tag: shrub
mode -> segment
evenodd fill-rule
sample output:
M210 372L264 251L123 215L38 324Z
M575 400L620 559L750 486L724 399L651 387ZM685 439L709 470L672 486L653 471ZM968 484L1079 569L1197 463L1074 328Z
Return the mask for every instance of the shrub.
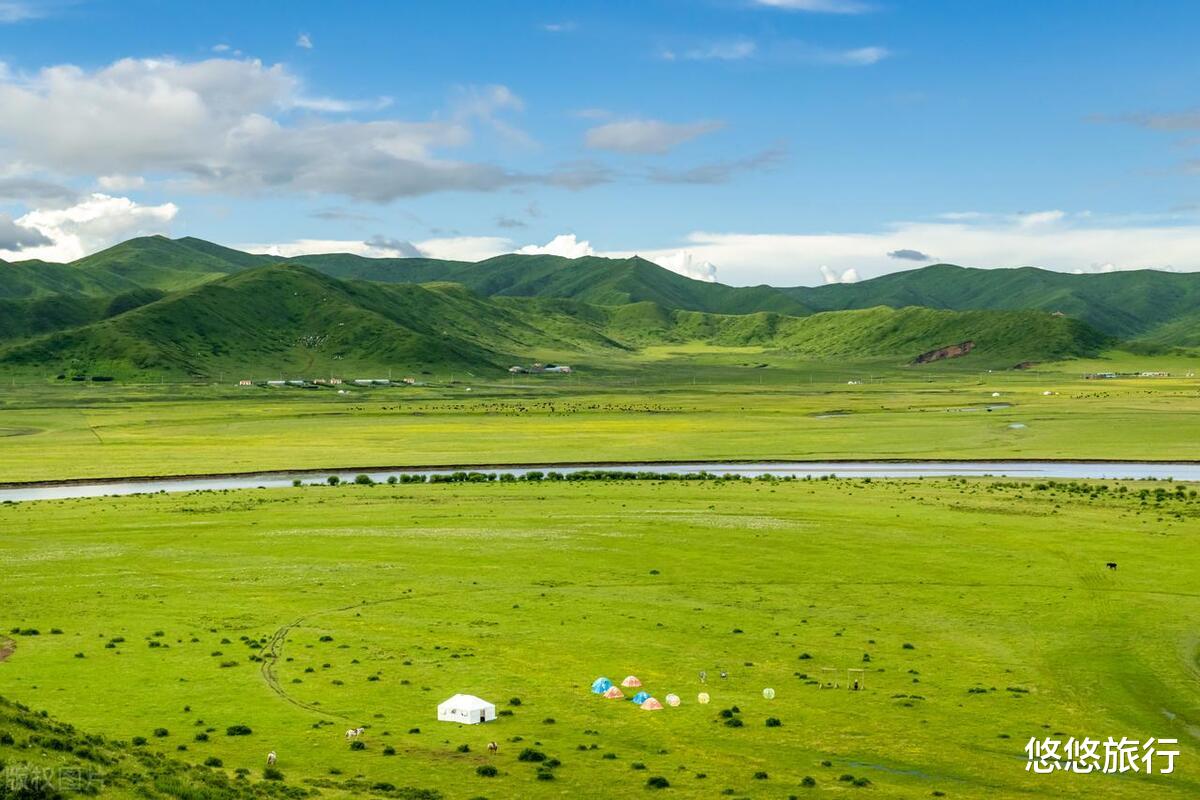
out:
M350 743L349 749L355 751L361 751L366 749L366 746L364 742L360 740L355 740Z
M645 764L640 762L634 762L629 766L634 770L645 770L646 768Z
M908 643L907 642L902 645L902 649L907 650L914 650L915 648L914 644Z
M782 727L782 722L778 718L774 717L768 717L765 722L766 727Z
M555 779L554 773L547 771L539 771L537 774L537 780L544 781L548 781Z
M511 706L519 706L523 703L519 697L514 697L509 699L508 704Z
M457 747L457 752L462 753L466 753L470 752L471 748L470 748L469 744L463 744Z
M147 744L147 738L140 736L134 736L131 741L134 746L143 746Z
M735 717L731 717L724 722L725 726L733 728L739 728L744 726L744 723L742 719Z
M327 478L328 485L332 486L336 486L340 483L340 479L337 475L332 475Z
M208 767L219 768L223 766L223 762L220 758L213 756L209 756L204 760L204 765Z
M395 756L396 752L395 748L389 745L383 748L382 753L385 756Z
M284 781L284 775L280 770L273 766L266 766L263 771L263 777L265 780L276 781Z
M855 779L852 783L853 786L858 787L866 787L871 785L871 782L868 778L862 777Z
M488 764L477 766L476 770L476 774L482 777L494 777L498 774L498 770L495 766Z
M203 732L200 732L194 735L194 740L198 742L203 742L208 741L209 737L207 733Z
M653 776L648 778L646 784L648 788L659 789L669 788L670 785L669 780L662 776Z
M374 482L370 476L366 474L360 474L355 477L355 483L359 485L373 485Z
M813 777L809 776L805 776L801 781L801 786L807 788L811 788L816 786L816 781Z
M536 763L546 761L546 755L540 751L530 748L525 748L518 754L518 760L524 762L532 762Z
M332 642L334 638L330 635L323 635L319 638L319 642Z
M239 724L238 725L228 726L226 730L226 736L244 736L253 734L251 728L245 725Z
M169 731L165 728L160 727L153 730L153 735L158 738L163 738L169 736Z
M758 771L753 774L754 779L759 780L768 780L768 773L764 771Z
M602 755L602 759L610 760L614 760L618 758L616 754L611 752L607 752Z
M295 479L291 482L293 487L298 487L302 486L302 481L299 479Z

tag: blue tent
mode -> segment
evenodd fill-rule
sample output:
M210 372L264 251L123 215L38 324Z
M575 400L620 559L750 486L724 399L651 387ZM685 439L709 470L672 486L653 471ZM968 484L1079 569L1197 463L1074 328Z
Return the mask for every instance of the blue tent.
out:
M592 684L591 691L596 694L603 694L613 685L611 680L605 677L598 677Z
M641 691L634 695L631 699L630 697L631 701L639 705L649 699L650 695L645 691Z

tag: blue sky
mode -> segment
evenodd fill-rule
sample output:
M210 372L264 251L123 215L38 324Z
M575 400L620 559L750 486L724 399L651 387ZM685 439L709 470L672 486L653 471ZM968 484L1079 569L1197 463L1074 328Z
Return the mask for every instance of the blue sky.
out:
M69 259L142 232L188 235L280 253L337 249L373 255L425 254L472 259L523 248L569 254L644 254L688 275L732 283L806 284L862 278L942 260L987 267L1029 264L1081 272L1142 267L1200 269L1200 105L1195 84L1200 7L1193 3L841 0L686 0L550 3L208 3L0 0L0 259Z

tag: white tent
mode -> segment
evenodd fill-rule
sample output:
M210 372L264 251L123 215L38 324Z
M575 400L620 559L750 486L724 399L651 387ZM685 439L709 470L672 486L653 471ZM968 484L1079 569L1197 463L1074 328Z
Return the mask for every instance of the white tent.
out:
M463 724L477 724L494 720L496 716L496 706L473 695L457 694L438 705L437 716L439 721L453 722Z

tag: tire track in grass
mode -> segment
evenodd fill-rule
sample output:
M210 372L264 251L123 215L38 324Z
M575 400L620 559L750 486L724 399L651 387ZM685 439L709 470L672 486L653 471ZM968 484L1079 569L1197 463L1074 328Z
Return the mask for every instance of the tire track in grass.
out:
M306 624L316 617L411 599L412 595L401 596L371 601L362 601L344 606L312 612L282 626L272 633L266 646L260 673L264 681L271 690L283 700L299 708L327 717L349 721L352 717L326 710L317 705L300 700L289 694L280 683L275 669L289 635L293 630Z

